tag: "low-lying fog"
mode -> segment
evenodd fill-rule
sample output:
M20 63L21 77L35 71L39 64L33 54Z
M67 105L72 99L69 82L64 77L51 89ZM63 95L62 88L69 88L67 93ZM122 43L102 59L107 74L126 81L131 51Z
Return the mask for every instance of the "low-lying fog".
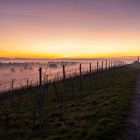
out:
M96 67L96 62L97 60L88 61L66 60L54 60L50 61L46 60L4 60L0 60L0 91L6 90L10 89L12 85L12 80L13 82L13 87L15 88L29 84L34 84L38 81L39 73L39 67L42 67L43 74L43 79L48 78L46 79L50 80L57 77L62 76L62 65L65 65L67 74L70 74L72 70L78 73L79 71L79 64L82 63L82 69L84 70L88 70L89 68L89 62L92 62L92 68L95 69ZM99 67L100 65L101 67L101 61L104 61L102 60L98 60L100 63Z

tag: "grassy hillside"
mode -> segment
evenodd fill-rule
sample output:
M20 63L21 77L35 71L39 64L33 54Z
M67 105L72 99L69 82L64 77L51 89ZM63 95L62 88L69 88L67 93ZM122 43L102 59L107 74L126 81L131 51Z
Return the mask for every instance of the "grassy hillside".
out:
M106 72L88 74L81 77L77 77L69 79L65 81L65 89L63 81L57 82L53 84L48 84L43 86L43 96L44 102L42 110L42 129L41 138L39 138L38 113L38 105L37 99L39 92L39 87L30 88L25 90L15 91L16 95L10 100L5 101L1 102L0 109L0 125L2 126L0 129L0 134L2 139L16 140L17 139L29 139L36 140L40 139L49 140L78 140L76 139L85 140L121 140L121 138L125 132L127 127L127 119L129 111L131 108L131 98L133 95L138 70L133 67L127 67L127 68L111 70L105 71Z

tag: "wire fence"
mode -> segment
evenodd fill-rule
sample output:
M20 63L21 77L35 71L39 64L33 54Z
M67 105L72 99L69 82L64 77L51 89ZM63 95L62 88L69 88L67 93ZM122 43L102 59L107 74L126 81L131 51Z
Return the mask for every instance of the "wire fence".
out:
M24 137L29 138L32 136L36 137L37 136L42 136L45 130L47 135L54 126L59 128L61 124L57 126L53 121L61 118L63 120L64 115L65 115L69 108L69 102L71 101L82 100L83 97L87 95L92 94L102 86L102 85L107 83L105 78L112 76L114 72L119 71L124 71L126 64L124 61L101 61L103 62L98 62L86 64L80 64L75 67L69 67L63 66L62 69L55 72L47 71L43 71L41 67L37 73L39 79L35 81L30 81L27 79L20 79L16 81L12 80L10 88L5 90L1 90L0 99L0 139L8 139L13 140Z
M16 74L15 77L11 78L11 79L9 78L6 80L2 82L0 82L0 92L9 91L15 89L19 89L25 87L31 86L32 85L34 86L38 84L38 71L33 71L35 72L24 72ZM47 70L42 68L43 82L50 81L48 82L52 82L62 80L63 75L62 68L60 68L53 70L51 69L50 71L49 69ZM98 69L102 69L119 65L122 65L120 64L125 62L123 61L100 61L96 62L92 62L91 68L93 72L94 71L97 69L98 66ZM65 67L67 75L66 73L67 78L68 77L73 77L79 74L79 64L72 66L67 66ZM89 64L90 63L86 63L82 64L82 73L86 73L89 72L90 67ZM18 78L22 75L23 78Z

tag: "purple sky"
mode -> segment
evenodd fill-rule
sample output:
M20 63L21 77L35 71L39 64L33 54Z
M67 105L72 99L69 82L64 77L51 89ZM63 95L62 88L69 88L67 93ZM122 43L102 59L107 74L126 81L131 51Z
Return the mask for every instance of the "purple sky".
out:
M33 36L31 41L36 40L36 38L42 38L42 41L44 41L43 39L47 38L49 33L51 39L52 38L55 37L55 39L61 37L65 41L67 36L67 38L73 41L73 38L70 36L76 36L76 34L81 33L85 34L85 36L89 36L89 33L93 34L98 33L96 35L101 34L102 38L106 34L110 34L114 32L121 33L128 39L126 36L131 34L134 41L138 42L138 40L134 40L140 32L140 0L0 0L0 40L4 40L7 41L6 38L10 39L10 36L14 36L15 42L17 38L20 41L27 34L27 41L29 36ZM14 45L10 41L6 46ZM0 45L0 49L2 49L2 42ZM35 33L37 34L35 38ZM92 37L95 35L91 35Z

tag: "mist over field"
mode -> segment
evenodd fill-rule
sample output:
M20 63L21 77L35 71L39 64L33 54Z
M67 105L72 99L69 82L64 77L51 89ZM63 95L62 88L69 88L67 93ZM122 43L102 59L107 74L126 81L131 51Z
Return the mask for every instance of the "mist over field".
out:
M39 59L10 59L6 58L8 59L0 59L0 86L1 90L6 90L11 88L11 84L13 80L15 83L15 88L19 87L24 86L27 84L27 80L29 80L30 83L36 83L38 80L38 73L39 67L42 67L43 71L44 77L46 76L50 77L49 80L52 80L57 75L62 72L62 66L65 65L67 69L66 73L70 73L69 70L71 69L75 69L75 72L76 70L78 74L78 68L80 63L82 64L82 68L88 70L89 68L89 62L92 62L92 68L95 69L96 69L96 61L100 61L99 66L101 66L101 62L107 60L105 59L96 59L90 60L82 59L77 60L71 59L73 60L65 59L51 60ZM135 60L131 59L127 59L127 63L133 62ZM118 59L112 59L114 62L118 60ZM123 60L124 59L119 59L121 60Z

